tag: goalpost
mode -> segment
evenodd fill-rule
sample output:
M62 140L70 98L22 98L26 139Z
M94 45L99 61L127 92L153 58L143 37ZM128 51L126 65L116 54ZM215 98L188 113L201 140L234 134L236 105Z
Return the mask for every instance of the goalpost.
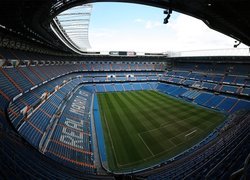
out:
M191 132L185 135L185 139L188 140L190 138L192 138L193 134L194 136L197 130L196 128L195 130L194 130Z

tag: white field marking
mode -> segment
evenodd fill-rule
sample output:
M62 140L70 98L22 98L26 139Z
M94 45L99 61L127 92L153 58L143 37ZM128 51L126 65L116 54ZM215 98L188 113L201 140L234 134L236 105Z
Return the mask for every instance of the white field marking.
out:
M191 118L192 117L187 117L189 118L178 120L179 121L174 121L171 123L167 122L169 123L165 123L161 124L159 128L156 128L146 131L139 133L142 134L147 133L153 131L159 130L159 129L171 126L175 123L173 122L183 122ZM166 125L163 125L164 124Z
M157 156L166 152L170 151L175 148L175 147L180 145L186 142L184 141L181 143L176 145L172 140L174 138L178 136L187 132L188 131L190 131L190 129L188 130L178 134L175 136L168 139L169 142L174 145L174 146L159 153L153 155ZM191 129L197 128L195 129L200 129L197 127L195 127Z
M177 145L173 142L172 141L171 139L179 135L188 132L186 131L184 132L179 134L169 139L168 138L169 144L170 142L173 146L170 148L160 152L161 153L154 154L154 156L151 156L147 158L145 158L141 160L136 161L129 163L119 165L122 167L122 166L126 166L135 164L139 162L147 161L155 157L156 156L163 154L166 152L168 152L172 150L178 146L186 142L184 141L181 143ZM138 133L139 135L137 136L140 136L140 133Z
M153 156L151 156L140 160L129 163L123 164L122 164L118 167L122 167L130 165L137 164L140 162L146 162L151 159L155 157Z
M210 125L206 125L206 129L211 127L216 123L212 123L212 124L210 123L212 122L206 121L206 123L209 122L210 124ZM192 127L198 129L201 131L206 132L204 130L196 126ZM187 123L183 121L182 123L187 124L185 125L189 125ZM215 128L216 128L216 127L215 126Z
M152 156L156 156L154 154L147 145L144 141L139 132L138 135L141 140L147 148L152 155Z
M140 162L147 161L150 159L154 158L154 157L162 154L166 152L168 152L175 148L177 146L174 142L173 143L171 139L181 134L185 133L190 130L190 129L173 137L169 139L169 142L174 145L174 146L159 153L155 154L152 156L136 161L129 163L123 164L119 164L117 160L118 165L117 163L117 165L120 167L131 165L135 164ZM160 125L167 124L164 126L163 127L165 127L172 125L175 122L182 122L182 120L185 125L186 124L188 123L184 123L186 120L191 118L194 116L191 116L185 119L182 119L178 121L174 121L174 122L169 124L163 123ZM138 136L142 136L140 134L142 134L162 128L162 127L158 127L160 128L157 128L143 132L137 134L139 134ZM202 131L205 131L201 129L195 126L196 127L192 127L198 129ZM191 112L184 112L181 114L188 114ZM185 141L181 142L183 143L178 144L178 146L185 143ZM142 138L143 137L140 137L144 144L146 145ZM116 160L118 159L115 156ZM111 140L112 141L112 138L110 138ZM212 126L214 124L213 122ZM111 141L112 145L113 145L113 144ZM109 128L107 125L108 128L109 130ZM113 150L114 152L114 147ZM116 156L115 152L114 153ZM107 124L107 122L105 123ZM208 127L210 127L209 125ZM106 122L106 119L105 120ZM110 132L109 133L110 135Z
M185 137L186 137L196 132L198 130L196 129L191 132L185 135Z
M144 162L148 160L146 159L150 159L154 157L153 156L149 156L151 157L146 158L136 161L129 163L119 165L119 167L122 167L130 165L136 164L140 162Z
M119 161L118 163L117 156L116 155L114 146L110 131L109 126L106 119L105 113L103 113L104 117L105 123L108 129L109 139L110 137L112 149L115 156L116 162L118 166L120 166Z
M168 139L172 142L172 139L176 137L186 133L191 130L194 129L193 131L195 130L199 130L203 131L201 129L197 127L194 127L188 130L178 134ZM199 134L199 133L198 132L198 134ZM173 141L173 143L174 143L174 142ZM178 145L179 145L179 144L178 143Z
M175 144L175 146L165 150L159 153L155 154L155 156L157 156L166 152L168 152L172 150L177 146L179 146L185 143L187 141L184 141L181 143L177 145L173 142L172 142L172 138L173 138L181 134L183 133L181 133L169 139L169 141L174 144ZM179 154L179 153L178 152L178 154Z
M187 125L190 126L190 125L185 122L187 120L193 118L193 116L190 116L190 117L183 119L175 121L170 122L166 122L159 125L161 126L158 128L153 129L139 133L142 134L152 131L159 130L159 129L167 127L172 125L176 122L182 122L182 123ZM183 114L189 114L185 112L184 112ZM199 128L201 131L205 131L203 130ZM211 126L213 125L214 124L213 122ZM208 122L210 121L205 121ZM210 126L206 126L209 127L210 127ZM196 127L195 125L194 127Z
M134 161L130 163L122 164L118 165L121 167L131 165L136 164L140 162L146 162L151 159L155 157L153 156L149 156L149 157L141 159L141 160Z
M145 162L149 160L154 158L156 156L171 150L175 148L175 147L176 146L172 147L166 150L156 154L153 155L155 156L150 156L146 158L136 161L130 163L122 164L118 165L121 167L131 165L136 164L140 162ZM175 144L173 142L169 141L170 143Z
M149 159L153 157L154 156L151 156L137 161L134 161L130 163L122 164L118 162L117 157L115 157L117 164L115 164L119 167L128 166L128 165L137 164L135 163L146 161L144 160ZM111 141L112 145L112 149L114 153L115 156L116 154L114 148L114 146L112 142L112 139L110 131L108 124L106 120L106 116L105 115L103 111L103 113L105 121L106 124L109 132L109 137Z
M153 155L155 156L151 156L147 158L145 158L141 160L135 161L130 163L122 164L118 165L121 167L135 164L139 162L147 161L155 157L156 156L163 154L166 152L168 152L172 150L177 146L184 144L186 141L184 141L181 143L177 145L172 141L172 138L173 138L181 134L183 134L187 132L188 131L190 130L188 130L184 132L177 135L169 139L168 139L170 143L172 143L174 146L159 153L155 154ZM193 127L199 130L203 131L203 130L197 127ZM210 127L209 125L208 127Z
M170 148L156 154L154 155L157 156L163 154L166 152L168 152L174 149L176 146L174 146ZM168 141L173 144L175 143Z

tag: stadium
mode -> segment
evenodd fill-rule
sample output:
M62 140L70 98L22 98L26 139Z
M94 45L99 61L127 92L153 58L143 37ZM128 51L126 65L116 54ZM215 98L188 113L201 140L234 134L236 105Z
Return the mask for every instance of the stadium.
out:
M250 175L250 20L250 2L246 0L197 0L192 2L185 0L77 0L2 0L0 4L0 179L248 179ZM201 20L210 28L237 40L233 50L221 56L220 50L210 51L206 54L194 51L190 54L169 52L159 53L148 52L140 53L133 51L118 51L111 49L107 52L91 51L80 48L79 41L89 48L88 34L92 4L101 2L117 2L138 4L161 8L164 15L163 23L167 25L173 11L185 14ZM242 43L249 47L242 52L236 48ZM80 19L84 15L84 22Z

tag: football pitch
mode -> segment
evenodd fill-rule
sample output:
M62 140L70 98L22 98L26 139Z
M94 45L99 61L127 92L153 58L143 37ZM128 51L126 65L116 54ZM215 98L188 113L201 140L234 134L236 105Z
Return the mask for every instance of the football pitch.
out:
M223 114L185 102L155 91L132 91L128 92L102 93L98 94L98 99L100 112L104 134L109 168L111 171L118 172L130 171L147 167L174 156L193 146L204 138L226 118Z

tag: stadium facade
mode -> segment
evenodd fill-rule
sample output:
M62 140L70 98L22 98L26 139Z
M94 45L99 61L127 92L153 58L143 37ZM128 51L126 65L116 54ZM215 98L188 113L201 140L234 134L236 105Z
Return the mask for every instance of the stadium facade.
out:
M1 28L0 35L0 104L0 159L0 176L4 179L110 179L116 178L167 179L210 178L236 178L249 176L249 153L250 145L249 141L250 113L250 61L249 56L207 56L171 57L167 54L151 54L137 55L133 52L117 52L111 51L107 56L98 52L75 54L75 47L67 47L62 41L68 41L63 35L61 41L54 32L61 33L57 26L51 22L56 15L71 7L86 3L85 1L75 0L73 1L4 1L0 3L1 14L0 19ZM185 109L195 116L199 111L209 112L207 116L198 116L192 121L186 120L193 117L186 114L182 114L185 126L172 117L174 132L179 132L178 136L172 135L169 142L174 146L179 146L181 151L173 154L148 161L144 158L145 166L133 166L135 160L131 159L132 165L125 165L114 150L118 145L110 141L114 138L123 137L129 147L137 140L127 131L122 131L129 127L122 127L122 120L117 118L121 123L110 123L107 117L111 119L115 114L127 116L129 121L126 125L140 133L137 138L143 146L138 152L127 150L130 154L139 154L133 157L142 157L143 151L154 156L158 153L164 152L169 145L164 146L164 140L158 142L159 148L153 149L154 144L150 144L150 140L169 136L166 132L171 129L161 129L161 122L154 130L154 135L149 129L143 135L140 131L141 124L148 122L154 125L158 120L152 116L143 109L165 106L156 100L157 98L163 102L167 101L177 107L174 113L181 114ZM221 8L226 4L221 1L202 1L190 2L174 0L172 1L130 1L179 11L200 18L210 27L231 36L244 43L250 45L249 27L247 8L249 1L227 1L227 6L222 13ZM128 104L134 102L146 108L137 108L135 114L129 106L125 109L125 102ZM223 116L223 120L217 122L216 127L208 128L217 116ZM146 117L147 113L149 118L140 124L137 115ZM149 95L136 93L149 91ZM121 128L116 137L112 135ZM117 167L111 164L112 157ZM120 110L112 110L116 107L121 106ZM133 94L124 94L120 92L130 92ZM109 126L115 126L111 132ZM134 116L134 123L129 120ZM187 146L180 146L186 141ZM102 93L104 101L100 101ZM103 108L106 103L107 111ZM125 161L130 158L126 156ZM104 97L107 92L108 97ZM158 113L162 113L158 108Z

